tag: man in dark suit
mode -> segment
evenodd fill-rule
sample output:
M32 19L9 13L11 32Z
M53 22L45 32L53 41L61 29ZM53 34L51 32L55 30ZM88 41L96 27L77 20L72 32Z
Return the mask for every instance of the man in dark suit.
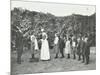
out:
M82 52L82 51L84 47L83 48L84 42L82 39L82 36L81 36L79 41L78 44L77 48L78 60L80 61L81 60Z
M90 49L91 41L89 41L89 39L86 35L84 41L85 42L84 46L84 50L83 54L86 66L88 63L89 65L89 61Z
M64 40L62 36L59 37L58 46L58 51L57 49L56 57L54 58L58 58L58 56L59 52L60 52L62 56L60 57L63 58L64 58L64 51L65 45Z
M82 39L83 43L82 44L81 55L82 53L82 63L86 62L85 61L85 54L84 56L85 52L85 44L86 46L84 39L85 41L85 36L83 36Z
M17 31L16 34L16 41L17 53L17 63L20 64L21 64L21 58L23 51L23 36L21 31Z

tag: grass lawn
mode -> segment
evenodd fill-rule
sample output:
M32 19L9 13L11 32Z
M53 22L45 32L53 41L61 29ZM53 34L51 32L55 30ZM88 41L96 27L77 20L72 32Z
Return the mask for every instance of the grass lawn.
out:
M51 60L49 61L45 61L31 62L33 63L29 62L29 57L30 59L31 55L30 51L25 51L22 56L22 64L17 64L16 61L16 53L14 52L12 52L11 57L11 64L12 62L11 67L12 65L11 70L12 72L11 73L12 75L21 74L25 74L38 73L42 73L47 72L45 73L50 72L62 72L73 71L88 70L95 70L96 68L96 54L92 51L90 55L90 64L86 65L83 64L85 63L80 63L83 61L79 61L77 60L78 58L74 60L72 59L72 55L70 59L67 59L67 57L65 54L65 58L59 58L55 59L54 56L55 58L55 54L53 50L51 50ZM37 59L38 57L39 59L39 53L38 53L35 55ZM92 48L92 50L94 49L96 48Z

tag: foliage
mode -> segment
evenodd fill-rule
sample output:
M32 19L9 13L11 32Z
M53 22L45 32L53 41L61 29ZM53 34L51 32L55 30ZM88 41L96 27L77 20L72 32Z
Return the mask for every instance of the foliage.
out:
M13 8L15 9L11 10L11 30L12 34L11 32L12 41L13 41L16 39L12 37L16 37L16 31L18 31L17 27L22 31L24 36L25 36L25 38L29 39L29 37L33 32L37 35L40 31L41 27L45 29L48 34L49 38L50 41L51 39L53 43L54 38L54 34L52 34L56 32L60 32L60 33L65 35L68 34L76 34L76 35L80 33L87 33L91 34L92 33L93 35L97 35L95 34L96 30L96 20L95 22L96 17L96 13L94 13L94 14L90 16L86 16L75 14L73 14L69 16L58 17L53 15L49 13L46 14L41 12L31 11L25 9L17 8ZM95 39L95 36L94 37Z

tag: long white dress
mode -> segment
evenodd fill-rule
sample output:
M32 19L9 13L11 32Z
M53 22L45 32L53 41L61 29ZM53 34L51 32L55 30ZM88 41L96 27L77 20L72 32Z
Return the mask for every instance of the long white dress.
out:
M42 44L41 48L40 57L41 60L49 60L50 58L49 45L47 39L43 40L42 38L41 40Z
M66 41L65 46L65 54L70 54L71 52L71 50L70 41Z

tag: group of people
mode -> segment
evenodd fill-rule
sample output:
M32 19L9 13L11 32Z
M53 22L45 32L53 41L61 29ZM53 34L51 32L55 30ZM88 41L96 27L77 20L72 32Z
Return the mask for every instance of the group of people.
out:
M31 37L31 52L32 50L31 54L32 52L32 56L30 60L30 61L34 61L35 57L34 54L35 56L35 52L33 51L38 51L39 49L38 42L42 43L41 44L40 53L40 60L50 60L50 56L49 45L47 38L48 38L47 34L43 31L42 32L42 38L41 39L37 41L37 39L34 35L34 33Z
M75 58L76 60L76 56L78 56L78 58L79 62L82 58L82 62L86 64L89 64L90 46L90 42L91 43L89 40L88 36L86 34L82 35L78 36L80 37L75 37L74 35L70 37L67 35L65 36L67 37L64 37L56 33L55 36L54 42L54 46L53 50L56 50L54 51L55 53L55 59L58 58L60 52L61 56L61 58L64 58L66 53L68 60L72 55L74 60ZM35 58L35 54L34 51L38 51L39 49L38 42L41 42L40 55L40 60L45 61L47 61L51 59L50 49L49 48L48 37L45 31L43 29L42 31L42 38L39 40L38 41L36 37L33 33L30 37L31 41L31 57L30 61L32 62ZM19 52L17 56L17 61L20 65L21 63L21 58L22 52L19 51L22 51L22 47L19 43L18 47L19 45L18 49L20 49L16 52ZM21 42L20 40L19 38L19 42Z
M82 35L80 35L80 36L76 38L74 35L71 37L68 36L68 35L65 37L60 36L60 37L56 35L55 36L55 42L54 40L55 47L54 47L57 52L56 53L55 59L56 58L58 58L58 53L60 52L62 56L61 58L64 58L64 54L68 54L67 55L68 60L72 54L74 60L75 58L76 60L76 56L78 56L78 58L79 62L82 58L82 63L89 64L89 59L90 51L91 41L89 40L89 36L86 34Z

